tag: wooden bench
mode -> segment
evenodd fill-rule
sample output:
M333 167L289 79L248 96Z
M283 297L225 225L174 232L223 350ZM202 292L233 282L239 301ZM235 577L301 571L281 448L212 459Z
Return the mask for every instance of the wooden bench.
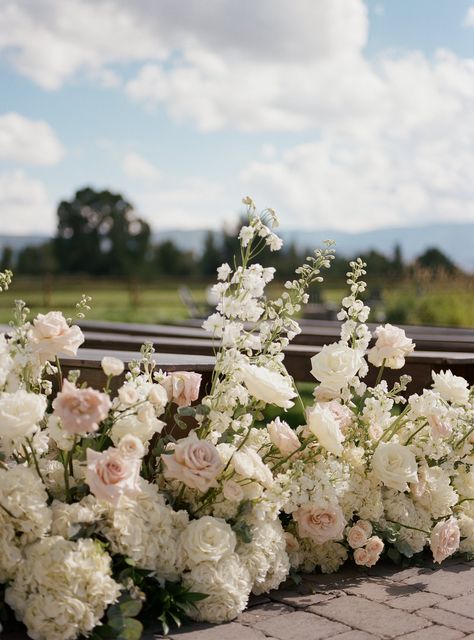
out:
M101 352L110 351L115 354L124 351L137 351L142 343L146 341L151 341L158 354L177 353L198 356L205 356L212 357L219 345L217 341L207 338L191 338L147 335L129 335L122 333L114 333L85 331L85 347L97 349ZM448 352L417 350L407 358L403 371L396 371L386 370L384 377L390 383L399 377L400 373L405 373L412 376L413 380L409 388L409 393L420 392L424 388L431 385L431 370L437 371L451 369L455 375L464 376L470 384L474 384L474 354L467 352ZM297 381L315 381L310 372L311 366L310 358L321 350L321 345L290 344L285 350L285 364L290 375ZM368 384L373 384L375 380L376 370L372 368L367 379Z

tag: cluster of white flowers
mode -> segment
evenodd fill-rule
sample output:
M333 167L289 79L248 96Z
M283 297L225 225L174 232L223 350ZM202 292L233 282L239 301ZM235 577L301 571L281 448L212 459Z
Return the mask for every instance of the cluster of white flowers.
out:
M323 347L310 361L315 383L312 405L305 408L284 365L284 349L300 329L294 318L308 298L308 286L321 280L320 271L331 264L331 246L310 256L277 299L268 299L264 292L275 271L250 262L264 246L276 251L282 243L272 230L277 221L271 209L257 216L252 200L246 199L250 223L240 233L242 265L218 268L217 308L203 325L216 338L216 365L208 395L200 400L200 374L156 371L150 344L143 347L141 359L125 367L117 358L104 357L102 366L106 382L102 392L77 383L78 375L62 381L58 356L75 354L83 339L80 329L55 311L28 321L25 305L18 303L12 331L0 337L0 583L6 583L6 601L34 639L73 639L90 633L122 592L144 600L143 581L158 588L179 584L191 598L179 604L195 619L212 622L230 621L244 609L251 592L261 594L280 585L292 570L334 572L347 560L371 568L384 554L395 560L430 550L436 563L459 551L474 555L474 395L466 380L446 370L433 374L433 387L409 396L407 375L390 387L383 378L384 368L400 369L415 347L401 329L388 325L376 328L373 337L366 323L370 311L360 298L365 289L363 261L352 261L348 275L349 295L342 300L340 341ZM363 381L370 365L380 368L373 388ZM302 418L294 429L283 413L289 410ZM59 389L54 399L48 376L58 375ZM265 411L268 404L282 414L266 422ZM110 392L112 377L118 392ZM118 571L124 564L134 570ZM87 309L86 297L78 306Z

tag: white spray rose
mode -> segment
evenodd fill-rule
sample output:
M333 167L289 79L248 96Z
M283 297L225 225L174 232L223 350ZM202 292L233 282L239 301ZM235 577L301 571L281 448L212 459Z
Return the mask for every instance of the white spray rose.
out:
M385 485L398 491L403 492L409 488L407 483L418 482L417 467L417 463L414 453L407 447L394 442L382 443L377 446L372 458L372 466L375 476Z
M343 451L342 443L344 439L339 423L334 414L328 406L316 405L307 411L307 421L309 430L317 437L320 444L327 450L335 455L341 455Z
M332 389L341 389L356 375L363 363L363 359L360 352L340 343L335 343L330 345L325 345L318 354L314 355L311 359L312 368L311 373L315 378L321 382L323 386Z
M385 361L385 366L392 369L399 369L403 367L405 363L405 357L413 351L415 346L411 339L407 338L404 330L387 323L386 325L377 327L374 333L377 338L375 345L369 352L368 357L369 362L375 366L380 367Z
M44 396L28 392L24 390L20 390L13 393L4 393L0 395L0 449L8 455L15 449L26 443L24 438L31 438L38 429L37 425L43 418L46 408L46 399Z
M118 376L122 374L124 370L124 363L119 359L114 357L104 356L101 361L101 366L106 376Z
M255 365L245 364L240 367L243 375L243 381L249 392L254 397L270 404L274 404L283 408L287 409L293 406L291 399L297 395L288 377L286 377L278 373Z
M469 399L469 384L464 378L455 375L449 370L445 371L440 371L439 375L432 371L433 385L434 390L438 392L445 401L463 405L467 403Z

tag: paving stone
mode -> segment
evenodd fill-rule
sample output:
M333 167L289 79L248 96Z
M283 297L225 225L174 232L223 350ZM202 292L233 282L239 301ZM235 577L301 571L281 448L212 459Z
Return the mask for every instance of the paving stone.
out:
M173 632L168 636L169 640L201 640L266 640L265 635L260 631L232 622L233 623L211 626L208 625L203 628L195 630L189 630L186 628ZM143 640L150 640L153 638L161 638L164 636L147 636L143 636Z
M269 617L274 617L282 614L294 612L294 608L286 605L280 602L269 602L261 605L252 607L243 612L238 618L237 621L242 624L249 625L253 625L256 623Z
M314 593L302 594L287 590L279 590L270 593L272 600L286 604L296 608L303 609L323 601L336 597L332 594Z
M390 638L420 629L429 625L424 619L407 612L403 614L385 604L368 600L354 596L346 595L319 604L309 608L308 611L313 611L319 615L344 623L350 626L379 636L383 638Z
M444 609L452 612L457 613L470 618L474 618L474 599L473 595L468 594L449 600L445 600L441 602L439 606ZM474 628L474 621L473 623L473 630Z
M405 595L414 594L418 592L416 588L412 586L379 578L372 577L357 583L357 585L344 589L345 592L352 595L361 596L368 599L380 602L384 602Z
M379 640L379 636L377 636L358 630L350 630L334 637L334 640Z
M456 640L459 638L466 638L462 632L442 626L434 625L427 628L411 633L407 635L399 636L399 638L403 638L403 640Z
M426 608L439 603L446 599L442 596L427 592L415 591L417 592L407 595L392 599L387 603L392 607L412 612L422 608Z
M398 570L389 575L382 572L378 575L392 581L398 582L402 582L411 579L415 579L421 576L430 575L434 572L430 569L417 567L410 567L403 570Z
M435 571L412 577L406 580L404 584L409 584L415 586L421 590L453 597L459 596L474 591L474 566L459 564L445 569L441 568Z
M472 619L455 613L434 607L432 608L420 609L417 613L417 615L421 616L439 625L443 625L466 633L471 633L474 628Z
M337 636L337 634L350 630L346 625L331 621L313 614L300 611L271 618L256 624L254 628L259 630L279 640L302 640L302 638L307 638L313 640L323 640Z

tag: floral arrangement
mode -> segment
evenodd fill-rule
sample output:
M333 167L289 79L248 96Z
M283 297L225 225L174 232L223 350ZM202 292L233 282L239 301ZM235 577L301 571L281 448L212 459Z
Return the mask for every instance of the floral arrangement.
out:
M437 564L456 552L474 553L474 395L467 382L449 371L433 374L433 387L418 395L408 395L409 377L404 375L391 389L383 379L384 368L401 369L414 346L402 330L387 324L375 330L375 345L369 349L368 308L362 301L364 262L350 262L348 296L342 300L340 341L322 348L312 359L314 403L305 407L284 365L284 349L300 329L294 318L308 299L308 286L322 280L321 271L329 267L334 253L330 244L307 259L277 299L267 299L265 289L275 271L252 262L264 246L277 251L282 243L273 230L278 222L272 209L258 215L251 199L245 199L250 222L240 230L241 256L236 266L221 265L214 291L220 303L204 324L219 345L211 387L198 405L200 376L189 372L166 374L156 369L150 345L143 346L141 359L130 364L127 373L118 359L106 356L101 363L108 383L100 390L90 388L76 370L63 380L59 357L76 354L84 338L79 327L56 311L29 320L25 304L18 301L10 331L0 337L0 604L0 614L12 611L35 640L72 640L82 635L94 638L140 638L145 623L160 620L165 630L184 616L215 623L233 619L245 608L250 592L259 594L279 586L292 572L335 572L347 561L369 568L386 555L396 562L419 555L429 547ZM293 430L285 420L285 411L300 406L300 425ZM370 365L380 369L373 388L363 383ZM281 408L280 418L265 419L267 404ZM0 289L9 288L11 273L0 277ZM89 306L85 296L78 305L80 316Z

